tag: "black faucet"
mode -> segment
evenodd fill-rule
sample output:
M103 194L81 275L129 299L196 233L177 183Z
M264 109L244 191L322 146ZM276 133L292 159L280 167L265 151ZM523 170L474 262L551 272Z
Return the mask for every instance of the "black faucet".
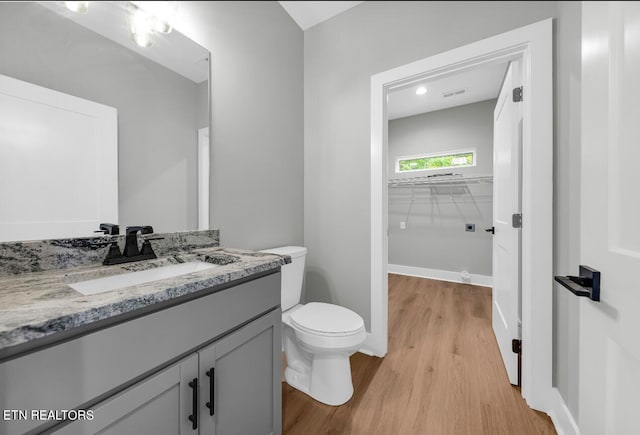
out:
M132 226L130 227L126 227L126 239L123 255L131 258L136 257L141 255L141 251L138 247L138 233L143 234L152 234L154 229L150 226ZM151 252L154 256L149 258L157 258L151 249Z
M92 242L91 247L94 249L104 246L110 246L106 257L103 263L105 265L118 264L117 260L122 258L122 254L120 251L118 244L119 226L115 224L105 223L100 223L99 230L93 231L96 233L102 233L106 236L104 241L100 242Z
M112 265L138 261L158 258L151 246L150 240L156 240L163 239L162 237L150 238L145 238L141 249L138 248L138 234L151 234L154 232L152 226L132 226L125 229L125 248L121 254L118 244L118 237L113 237L108 241L100 243L93 243L94 247L110 245L110 247L106 257L102 264L107 265ZM119 226L112 224L100 224L100 231L95 232L102 232L106 235L119 235Z

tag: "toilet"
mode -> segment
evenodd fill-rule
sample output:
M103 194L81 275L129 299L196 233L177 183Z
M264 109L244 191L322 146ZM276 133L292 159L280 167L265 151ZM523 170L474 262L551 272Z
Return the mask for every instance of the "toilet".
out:
M349 357L359 349L365 341L366 333L363 319L356 313L346 308L331 304L316 302L300 304L306 253L306 248L289 246L260 251L267 253L290 256L293 262L282 267L281 295L282 317L282 339L287 365L284 376L287 383L318 401L332 406L343 405L354 395Z

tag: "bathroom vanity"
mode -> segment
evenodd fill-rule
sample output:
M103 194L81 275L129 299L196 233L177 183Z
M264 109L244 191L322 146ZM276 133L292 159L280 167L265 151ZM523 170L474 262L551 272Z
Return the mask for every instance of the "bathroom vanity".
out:
M3 304L0 319L0 406L3 410L26 411L26 420L17 412L10 421L0 421L0 433L8 435L26 433L87 434L98 432L108 434L139 433L170 434L281 434L281 403L280 366L281 352L280 267L291 261L289 257L215 247L210 247L158 258L155 263L139 262L136 268L157 267L158 261L183 261L194 255L202 261L225 263L202 271L85 297L68 286L86 275L122 273L114 267L96 266L29 273L0 278L0 300ZM93 419L57 421L65 410L92 411ZM34 419L32 413L40 410L53 411L54 420L45 421ZM21 297L23 302L7 302Z
M4 2L0 4L0 38L20 43L0 46L0 86L5 97L0 103L1 123L8 127L0 159L14 163L0 174L3 201L0 220L0 252L0 435L31 433L86 434L95 433L130 434L279 434L281 430L280 356L281 352L280 267L292 260L282 256L219 247L218 230L168 232L208 227L209 188L210 52L177 31L156 36L154 47L136 45L127 26L132 15L152 17L129 2L92 2L88 14L71 13L62 2ZM107 231L116 238L90 237L103 221L131 226L127 236ZM153 252L145 239L138 253L137 233L152 233L151 227L135 227L143 223L153 223L163 240L153 239ZM148 271L153 280L132 281L128 279ZM75 420L78 411L90 411L93 419ZM182 269L179 275L164 272Z

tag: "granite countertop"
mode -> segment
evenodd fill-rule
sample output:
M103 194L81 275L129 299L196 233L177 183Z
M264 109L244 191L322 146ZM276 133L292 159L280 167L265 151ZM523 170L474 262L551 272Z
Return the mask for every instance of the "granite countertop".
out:
M0 277L0 352L10 347L26 343L106 319L181 297L272 270L291 262L290 257L245 250L217 247L208 247L174 255L163 256L156 259L111 266L86 266L60 270L51 270ZM181 263L190 261L203 261L219 265L213 268L180 276L128 287L86 297L68 286L74 283L129 272Z

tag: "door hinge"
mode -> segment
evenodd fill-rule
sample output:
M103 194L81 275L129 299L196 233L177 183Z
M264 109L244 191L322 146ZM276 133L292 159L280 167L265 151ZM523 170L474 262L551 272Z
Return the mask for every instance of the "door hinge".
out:
M514 88L513 91L513 102L521 102L523 99L523 88L521 85L520 87Z
M522 341L519 339L513 339L512 342L512 352L518 354L520 354L522 351Z
M512 215L512 227L515 228L521 228L522 226L522 216L520 213L516 213Z

